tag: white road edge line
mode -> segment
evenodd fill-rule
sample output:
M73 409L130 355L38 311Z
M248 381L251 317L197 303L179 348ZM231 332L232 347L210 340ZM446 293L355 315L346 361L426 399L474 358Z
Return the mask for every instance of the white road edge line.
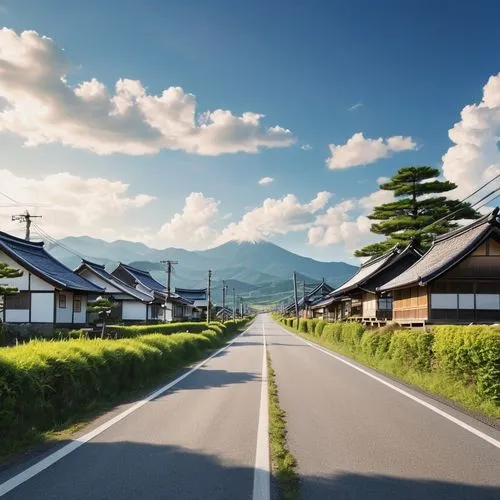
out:
M173 387L193 373L197 371L213 358L230 347L236 340L245 334L253 326L251 325L220 349L210 356L196 365L188 371L171 382L139 401L129 408L88 433L74 440L23 471L4 482L0 484L0 497L6 494L46 469L105 431L152 400L156 398Z
M494 438L444 411L412 394L404 390L376 375L342 358L331 352L288 331L279 325L282 330L303 342L313 348L343 363L377 381L401 394L406 397L427 408L437 414L450 421L487 442L500 449L500 442Z
M267 352L264 322L262 325L263 345L262 378L259 416L254 474L253 493L253 500L270 500L270 466L269 443L269 415L267 363Z

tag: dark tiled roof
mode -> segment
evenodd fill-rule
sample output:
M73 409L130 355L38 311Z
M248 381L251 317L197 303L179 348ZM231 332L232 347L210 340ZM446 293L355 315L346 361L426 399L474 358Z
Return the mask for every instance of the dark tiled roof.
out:
M119 289L124 293L131 296L140 301L145 302L152 302L152 297L128 285L114 276L107 272L104 265L99 264L82 259L82 263L80 265L75 271L77 274L86 268L92 271L102 279Z
M0 250L2 250L10 257L19 264L35 275L48 282L57 288L83 292L100 293L104 290L91 283L68 268L58 261L45 250L43 242L31 242L0 232Z
M331 293L334 296L341 295L356 288L374 276L378 272L384 268L398 253L397 247L394 247L381 256L371 258L362 264L356 273L347 281Z
M175 288L175 293L176 293L185 299L192 301L197 300L207 300L207 289L191 289Z
M471 224L436 238L435 242L422 258L404 272L387 283L379 287L380 292L416 284L425 284L450 269L468 255L494 230L498 230L500 225L497 218L498 208L493 213L479 219Z
M308 306L316 305L319 301L323 300L323 298L334 290L331 286L326 283L327 282L322 281L317 285L308 293L306 295L306 301ZM293 302L287 306L285 310L288 311L294 310L295 306L294 302ZM301 297L298 301L299 308L303 306L304 301L304 297ZM323 290L323 296L318 297L314 298L314 295Z
M125 264L121 263L119 265L129 273L136 281L144 286L149 289L164 294L166 290L165 286L158 282L153 278L149 272L135 268Z

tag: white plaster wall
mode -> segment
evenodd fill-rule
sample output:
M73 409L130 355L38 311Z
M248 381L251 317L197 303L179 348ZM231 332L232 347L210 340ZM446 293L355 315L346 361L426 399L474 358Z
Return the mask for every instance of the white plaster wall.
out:
M122 320L131 320L146 321L146 311L147 305L141 302L137 301L122 301Z
M31 278L30 289L36 291L53 291L55 287L36 276L32 274L31 273Z
M56 292L56 323L62 324L65 323L72 323L73 297L73 292ZM66 295L66 307L67 308L63 309L59 307L59 295L62 294Z
M92 283L104 289L108 293L122 293L122 291L101 278L94 273L88 270L84 270L84 271L77 273Z
M31 323L53 323L54 294L52 293L32 293L31 298Z
M5 322L8 323L10 322L15 323L28 323L29 321L29 310L6 310L5 313Z

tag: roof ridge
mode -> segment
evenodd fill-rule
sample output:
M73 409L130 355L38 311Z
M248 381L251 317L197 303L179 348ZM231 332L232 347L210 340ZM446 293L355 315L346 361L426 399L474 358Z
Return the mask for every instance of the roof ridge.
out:
M97 268L105 269L105 265L103 264L99 264L95 262L85 259L82 258L82 263L88 264L92 266L99 267Z
M377 256L372 256L371 258L364 262L360 264L359 269L366 267L381 260L386 257L390 256L393 253L398 250L399 246L396 244L384 253Z
M459 235L469 231L476 228L481 225L488 223L493 224L498 223L497 216L499 208L497 206L493 211L487 214L467 225L459 227L454 230L444 234L438 236L434 239L434 243L438 243Z
M0 231L0 238L10 240L16 243L22 244L26 246L29 246L39 248L43 248L45 244L45 241L35 242L14 236L4 232Z

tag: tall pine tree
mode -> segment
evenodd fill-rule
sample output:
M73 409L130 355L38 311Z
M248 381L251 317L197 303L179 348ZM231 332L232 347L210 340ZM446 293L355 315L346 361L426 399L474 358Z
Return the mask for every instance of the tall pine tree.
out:
M464 219L476 219L481 215L468 204L457 200L448 199L444 196L431 196L450 191L458 186L448 181L440 181L436 179L440 173L437 169L427 166L402 167L387 183L382 184L380 188L384 190L393 191L396 200L376 207L368 219L376 221L370 228L373 233L387 236L385 241L369 245L355 252L356 256L360 257L381 255L395 245L405 246L412 240L424 250L430 246L434 236L446 233L458 226L455 220ZM443 221L430 225L441 218L458 210L459 212Z

